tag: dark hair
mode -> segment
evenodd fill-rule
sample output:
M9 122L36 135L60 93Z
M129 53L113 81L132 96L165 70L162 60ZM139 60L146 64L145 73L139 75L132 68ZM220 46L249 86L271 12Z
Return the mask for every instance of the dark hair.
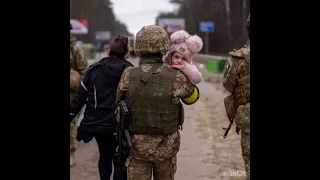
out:
M128 52L128 37L122 36L119 35L112 43L110 49L110 57L115 57L124 58L125 56Z

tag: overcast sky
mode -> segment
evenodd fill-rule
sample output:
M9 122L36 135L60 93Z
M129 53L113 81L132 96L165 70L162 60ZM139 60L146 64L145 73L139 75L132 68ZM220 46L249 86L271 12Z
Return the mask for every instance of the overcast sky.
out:
M110 0L113 4L113 10L117 19L126 24L130 32L136 34L143 26L148 25L155 24L155 19L159 12L161 12L165 11L165 12L174 10L174 6L168 2L170 1L168 0Z

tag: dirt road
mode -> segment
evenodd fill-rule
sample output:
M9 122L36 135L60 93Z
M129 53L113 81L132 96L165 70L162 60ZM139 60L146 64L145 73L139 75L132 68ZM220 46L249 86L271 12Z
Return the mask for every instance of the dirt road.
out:
M178 154L178 168L175 180L218 180L222 179L227 180L244 180L244 166L241 154L240 145L240 136L231 130L227 138L223 139L224 130L222 128L228 126L229 122L226 117L223 102L223 98L227 95L221 86L220 75L209 73L200 68L205 79L199 85L201 96L199 100L196 104L189 106L185 106L186 118L182 133L182 142L180 151ZM98 158L97 142L93 141L88 144L80 144L80 148L77 152L76 157L76 166L71 168L70 180L99 180L97 164Z

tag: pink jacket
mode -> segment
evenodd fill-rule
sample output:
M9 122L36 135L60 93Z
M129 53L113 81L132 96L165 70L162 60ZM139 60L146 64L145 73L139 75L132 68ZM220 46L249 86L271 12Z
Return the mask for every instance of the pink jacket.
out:
M190 81L191 83L195 85L201 82L202 80L202 75L201 73L194 64L190 64L186 62L184 67L180 69L187 77ZM163 62L166 66L170 67L169 61L167 59L169 51L163 58Z
M185 67L181 68L180 70L185 74L192 84L195 84L193 85L200 83L202 80L202 75L201 73L194 64L189 64L185 62Z

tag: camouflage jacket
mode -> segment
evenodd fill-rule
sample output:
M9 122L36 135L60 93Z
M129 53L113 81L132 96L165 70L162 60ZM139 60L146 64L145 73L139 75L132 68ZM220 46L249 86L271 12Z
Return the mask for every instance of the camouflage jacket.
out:
M76 39L75 36L70 33L70 46L71 44L70 50L72 54L72 58L70 64L71 67L80 74L83 79L83 77L88 68L88 63L86 59L83 51L80 46L76 43Z
M76 91L79 87L80 86L80 82L81 78L79 73L78 72L73 70L72 68L70 71L70 96L72 96Z
M228 117L234 119L237 126L243 131L250 134L250 41L248 41L246 45L242 48L237 50L233 50L233 51L229 53L232 57L228 62L227 67L224 73L223 78L223 84L226 89L232 94L225 99L226 110Z
M134 134L132 136L133 147L132 148L132 154L135 158L144 159L151 160L149 161L156 160L163 160L171 157L179 151L180 145L180 135L179 131L177 131L167 136L161 135ZM177 73L176 80L173 86L173 95L172 102L176 104L180 103L180 98L185 98L189 97L193 94L195 87L187 78L182 72L178 71ZM123 73L118 87L117 94L117 98L116 103L118 104L120 102L120 98L122 93L128 93L129 83L129 74L132 67L128 67ZM150 71L153 65L151 64L141 64L142 71L146 72ZM119 105L116 112L117 114L117 120L119 121L120 116L119 113ZM163 68L163 65L156 70L159 72L161 72Z

